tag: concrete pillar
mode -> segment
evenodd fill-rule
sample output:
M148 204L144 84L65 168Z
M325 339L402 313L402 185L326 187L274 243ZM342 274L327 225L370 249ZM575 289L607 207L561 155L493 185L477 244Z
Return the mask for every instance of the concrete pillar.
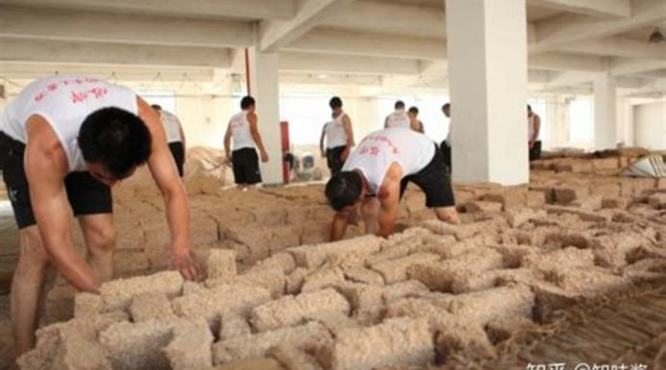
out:
M527 35L525 0L445 0L446 10L447 41L452 112L453 180L459 182L495 182L507 185L527 183L529 178L526 105L527 97Z
M279 101L279 84L278 61L278 53L269 53L261 52L258 47L250 47L249 54L250 93L256 99L256 110L258 118L258 128L269 156L269 163L261 163L261 171L264 184L283 184L282 165Z
M626 111L626 107L625 100L618 96L616 99L616 112L617 132L616 145L626 147L628 146L628 138L627 121L625 118Z
M617 112L618 126L618 143L622 143L624 147L630 147L634 146L633 117L633 111L631 106L627 98L618 98Z
M594 80L594 138L594 148L599 150L616 148L618 139L617 110L617 103L616 82L614 77L608 74L605 74L598 77Z

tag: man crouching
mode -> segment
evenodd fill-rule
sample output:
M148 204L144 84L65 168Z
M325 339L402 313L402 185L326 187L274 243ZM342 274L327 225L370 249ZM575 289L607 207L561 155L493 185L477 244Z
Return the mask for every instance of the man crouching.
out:
M350 155L341 172L331 178L327 184L325 192L331 206L336 211L331 228L331 241L339 240L343 238L348 222L356 207L360 205L366 231L386 238L393 233L399 209L399 203L409 182L413 182L423 190L426 196L426 206L433 209L440 220L455 224L459 223L451 183L441 151L434 142L425 135L406 128L389 128L372 133L366 137Z

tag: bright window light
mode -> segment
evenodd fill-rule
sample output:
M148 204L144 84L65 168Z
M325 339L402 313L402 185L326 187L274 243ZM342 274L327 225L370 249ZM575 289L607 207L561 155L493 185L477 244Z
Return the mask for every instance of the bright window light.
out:
M172 113L177 115L178 113L176 110L176 102L175 93L172 91L137 91L138 95L142 98L149 104L156 104L161 106L165 110Z
M594 140L594 108L592 100L588 98L577 98L569 103L569 119L570 141L574 144L591 144Z
M293 145L318 145L321 132L325 123L331 120L331 111L329 107L329 101L331 97L335 95L332 91L325 93L313 93L293 94L285 95L280 97L280 114L281 120L285 120L289 122L290 143Z
M442 114L441 106L450 101L448 96L427 95L411 96L405 96L383 95L378 97L377 102L380 122L377 123L377 129L383 128L384 122L384 118L389 114L394 111L394 105L397 100L401 100L405 103L407 111L411 106L416 106L419 110L419 119L423 122L425 134L430 137L438 143L444 140L448 133L450 121Z

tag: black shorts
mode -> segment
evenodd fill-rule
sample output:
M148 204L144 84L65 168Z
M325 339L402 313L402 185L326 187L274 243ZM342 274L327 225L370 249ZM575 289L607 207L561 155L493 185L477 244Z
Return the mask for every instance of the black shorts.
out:
M451 161L452 153L452 149L444 139L440 145L440 149L442 153L442 158L447 167L447 171L450 175L452 167Z
M3 133L0 133L0 166L7 191L13 209L15 220L19 229L31 226L36 224L30 198L28 181L24 169L24 159L25 145L11 138ZM87 172L72 172L64 180L70 205L75 216L112 213L112 195L110 187L97 180Z
M542 143L541 141L536 141L531 149L529 149L529 161L532 161L540 159L541 155L541 151Z
M455 206L455 200L449 176L442 152L437 145L433 143L436 149L435 154L432 160L427 166L417 173L403 178L401 182L401 190L400 197L402 198L409 182L412 182L424 191L426 198L426 206L429 208L450 207Z
M182 142L173 142L168 144L170 150L173 157L179 173L180 177L183 177L184 173L184 160L185 162L184 146Z
M244 148L232 151L232 164L235 181L235 183L240 185L245 184L251 185L254 184L261 183L262 181L259 165L259 161L257 153L254 148Z
M342 154L346 148L346 146L337 146L339 147L329 148L326 150L327 164L332 176L340 172L345 162L342 159Z

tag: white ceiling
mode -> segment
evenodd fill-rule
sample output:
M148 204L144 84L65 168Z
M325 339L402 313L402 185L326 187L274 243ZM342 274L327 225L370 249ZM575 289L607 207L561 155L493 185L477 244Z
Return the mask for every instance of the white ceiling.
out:
M0 77L8 78L46 72L59 68L88 70L117 68L126 71L132 67L147 73L181 69L191 71L195 75L208 76L221 69L242 72L237 51L253 44L253 32L259 32L259 44L262 49L281 52L280 68L293 79L300 73L305 76L315 73L368 76L371 81L382 81L382 76L405 76L399 80L414 85L427 81L429 86L446 84L446 53L444 0L154 0L0 0ZM652 87L663 78L666 67L666 44L648 44L647 37L658 26L666 35L666 0L527 0L530 77L533 88L544 90L585 86L600 73L614 73L631 88Z

